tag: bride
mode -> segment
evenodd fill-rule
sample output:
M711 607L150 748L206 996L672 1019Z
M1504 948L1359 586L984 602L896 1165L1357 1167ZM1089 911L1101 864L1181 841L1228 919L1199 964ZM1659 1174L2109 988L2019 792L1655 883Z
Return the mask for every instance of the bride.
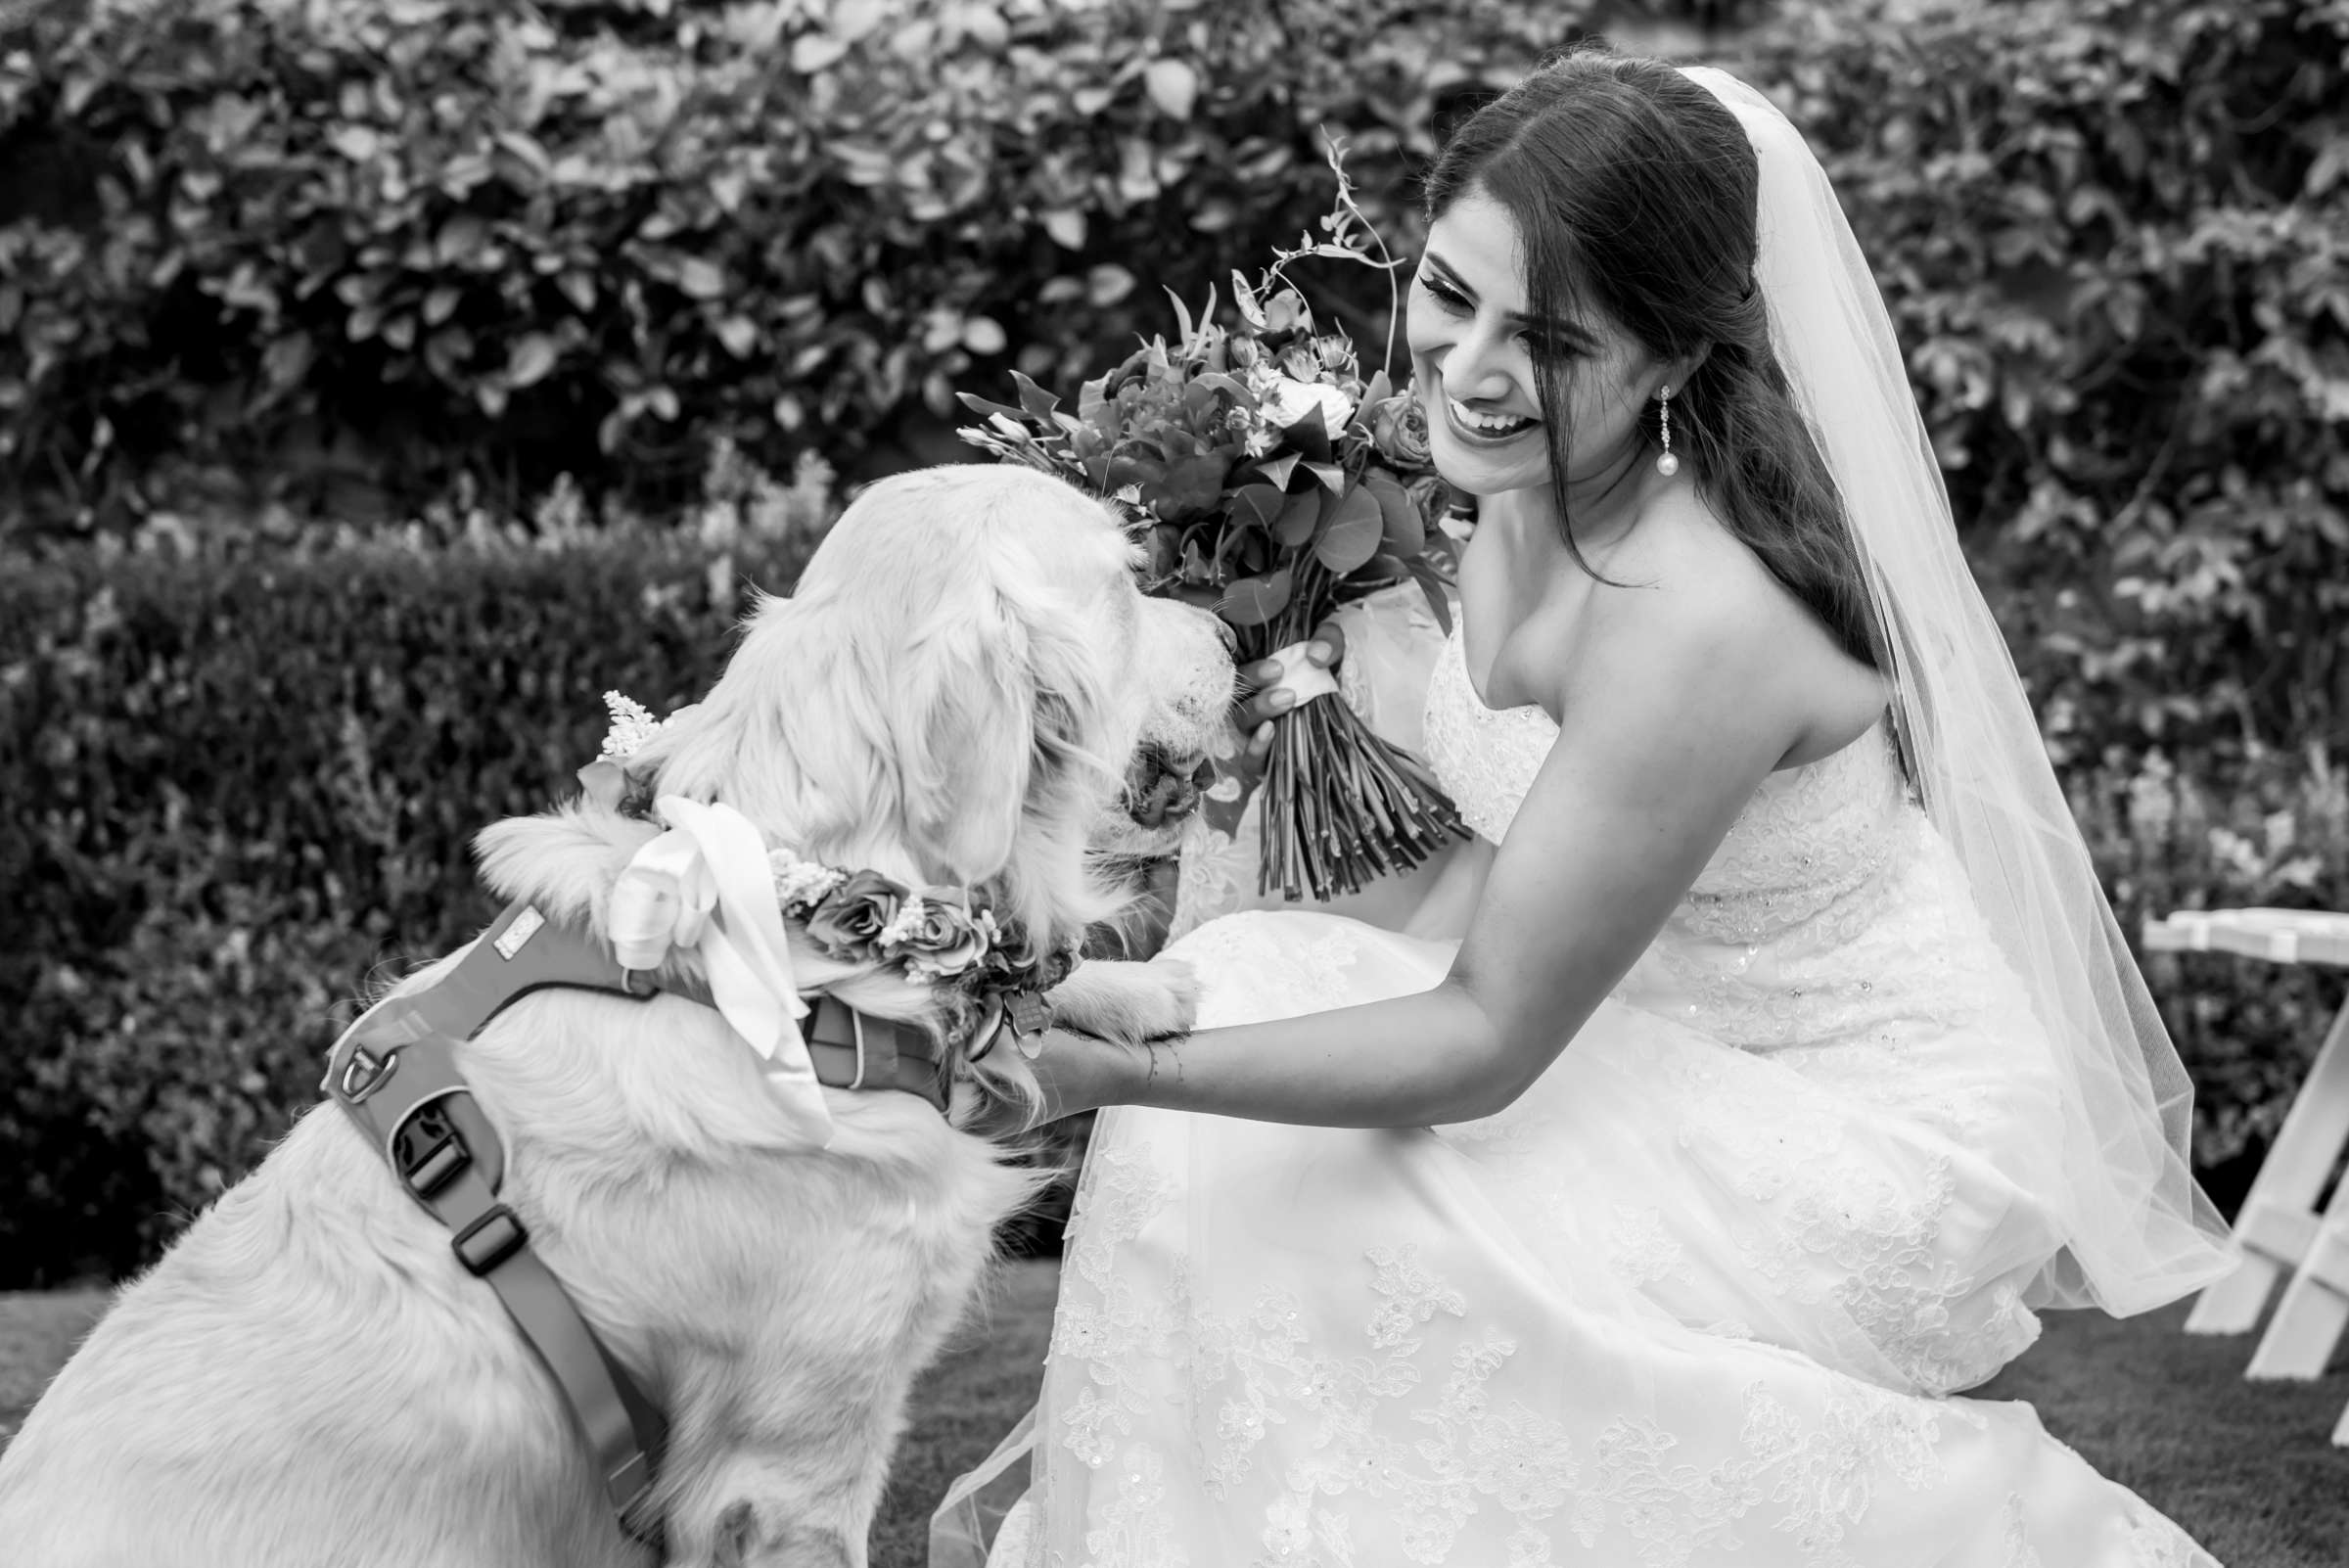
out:
M1325 911L1242 911L1199 925L1171 946L1202 979L1199 1029L1142 1054L1052 1031L1035 1062L1054 1114L1103 1106L1067 1245L1046 1380L1031 1420L941 1507L933 1562L977 1562L991 1499L1026 1483L989 1560L1043 1568L1581 1563L2097 1568L2211 1561L2172 1524L2047 1435L2027 1406L1958 1399L2032 1343L2048 1306L2137 1313L2201 1286L2231 1259L2183 1159L2189 1091L2094 879L2003 643L1967 573L1883 307L1819 166L1783 116L1732 77L1586 49L1543 69L1466 122L1429 177L1430 236L1408 299L1410 355L1440 471L1482 504L1459 573L1460 630L1435 653L1417 740L1479 837L1374 924ZM1392 662L1409 651L1376 617L1357 629L1345 668Z

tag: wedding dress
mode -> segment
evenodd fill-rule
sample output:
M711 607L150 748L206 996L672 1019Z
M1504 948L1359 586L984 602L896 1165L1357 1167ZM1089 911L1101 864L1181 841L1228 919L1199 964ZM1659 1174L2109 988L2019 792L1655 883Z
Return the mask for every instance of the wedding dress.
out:
M1497 1116L1426 1130L1333 1130L1124 1107L1102 1114L1076 1201L1025 1497L995 1541L993 1568L1368 1568L1409 1564L2144 1568L2212 1561L2173 1524L2048 1435L2027 1406L1948 1397L1987 1379L2039 1333L2023 1291L2063 1238L2037 1194L2053 1190L2058 1113L2046 1038L1970 900L1961 868L1913 800L1882 724L1836 754L1767 779L1645 955L1531 1090ZM1170 946L1203 978L1202 1028L1341 1006L1435 986L1455 947L1315 912L1263 910L1208 920ZM1557 732L1540 708L1489 711L1474 694L1453 636L1425 683L1424 745L1436 772L1478 834L1498 842Z
M1042 1392L1027 1423L949 1493L933 1527L933 1568L1189 1568L1608 1565L1612 1568L2198 1568L2212 1559L2170 1522L2048 1435L2028 1407L1960 1398L2034 1341L2042 1306L2145 1311L2222 1275L2234 1255L2185 1161L2191 1091L2104 899L1997 624L1970 576L1887 311L1825 174L1795 127L1760 93L1716 69L1684 70L1738 119L1758 160L1756 282L1791 393L1834 479L1886 646L1889 718L1836 754L1766 779L1646 951L1532 1087L1498 1116L1438 1129L1347 1131L1124 1107L1102 1113L1080 1184ZM1198 967L1205 1029L1368 1002L1441 983L1456 946L1323 913L1266 910L1205 920L1168 948ZM1497 845L1559 733L1541 709L1486 710L1451 638L1429 657L1348 630L1348 697L1389 740L1422 751L1477 834ZM1258 854L1246 818L1236 839L1186 846L1178 920L1237 904ZM986 1552L983 1526L1026 1484Z

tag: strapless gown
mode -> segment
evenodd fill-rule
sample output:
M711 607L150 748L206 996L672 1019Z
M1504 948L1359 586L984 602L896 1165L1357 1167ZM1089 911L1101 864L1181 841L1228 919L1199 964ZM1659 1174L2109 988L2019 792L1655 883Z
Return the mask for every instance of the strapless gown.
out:
M1650 948L1534 1087L1498 1116L1409 1131L1321 1130L1129 1108L1103 1114L1082 1177L1023 1499L994 1542L993 1568L1341 1568L1720 1565L1741 1568L2170 1568L2212 1561L2173 1524L2047 1434L2028 1406L1951 1397L1988 1378L2038 1335L2027 1284L2063 1239L2038 1195L2054 1190L2057 1115L2044 1036L1977 917L1956 859L1907 793L1889 735L1879 727L1837 754L1768 778ZM1455 948L1323 914L1275 910L1212 919L1173 945L1205 981L1202 1027L1326 1009L1434 986ZM1453 639L1426 687L1425 752L1475 831L1498 842L1557 733L1539 708L1491 712L1474 696Z

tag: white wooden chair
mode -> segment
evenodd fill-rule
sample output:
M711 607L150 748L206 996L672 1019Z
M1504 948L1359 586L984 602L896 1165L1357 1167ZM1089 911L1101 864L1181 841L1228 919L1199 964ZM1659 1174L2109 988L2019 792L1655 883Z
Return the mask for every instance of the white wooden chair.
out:
M2234 1231L2245 1254L2239 1268L2202 1291L2186 1325L2188 1333L2240 1334L2254 1327L2276 1280L2289 1270L2290 1279L2246 1370L2250 1379L2313 1379L2321 1375L2349 1319L2349 1180L2340 1181L2322 1215L2316 1200L2349 1141L2349 1002L2343 1003L2239 1212ZM2150 950L2224 951L2279 963L2311 963L2349 967L2349 914L2255 908L2177 912L2146 924L2142 942ZM2331 1434L2334 1445L2349 1447L2349 1409Z

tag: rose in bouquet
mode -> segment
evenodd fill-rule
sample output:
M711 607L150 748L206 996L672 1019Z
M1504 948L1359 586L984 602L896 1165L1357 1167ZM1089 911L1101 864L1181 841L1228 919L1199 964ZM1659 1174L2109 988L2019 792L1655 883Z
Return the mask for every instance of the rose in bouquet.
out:
M1323 329L1283 268L1306 256L1336 256L1393 269L1359 216L1340 166L1339 209L1322 221L1332 238L1282 253L1257 285L1233 275L1237 323L1218 324L1214 297L1196 321L1176 299L1177 338L1147 343L1108 375L1082 386L1074 413L1027 377L1017 376L1017 406L962 394L987 423L961 433L972 444L1062 476L1126 506L1148 535L1155 592L1209 605L1233 630L1243 660L1279 659L1302 700L1278 719L1265 775L1263 890L1278 887L1288 899L1356 891L1375 875L1418 865L1446 838L1465 835L1455 811L1419 761L1379 738L1343 701L1320 701L1301 652L1316 627L1341 605L1387 585L1415 579L1448 628L1451 542L1439 527L1450 497L1429 462L1424 415L1408 389L1396 390L1382 368L1365 377L1352 340Z

